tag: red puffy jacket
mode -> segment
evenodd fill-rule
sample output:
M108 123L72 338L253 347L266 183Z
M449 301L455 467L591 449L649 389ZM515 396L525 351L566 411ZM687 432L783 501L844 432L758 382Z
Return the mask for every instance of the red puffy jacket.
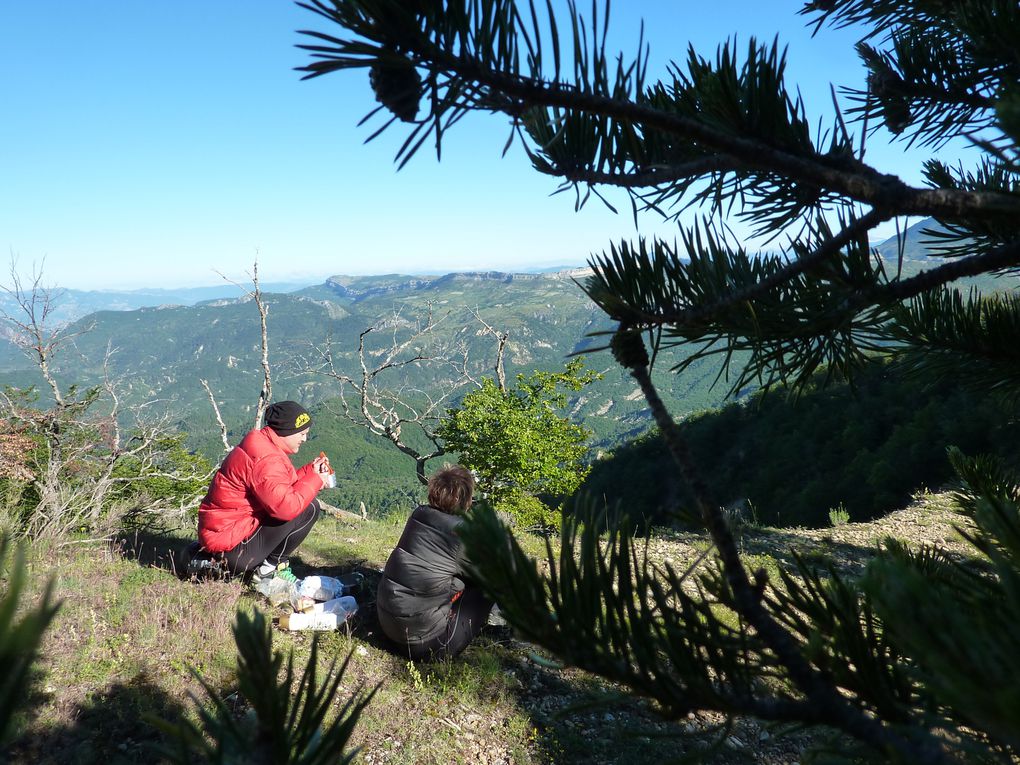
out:
M296 470L279 442L279 437L269 426L248 433L239 445L230 452L214 477L207 494L199 508L198 537L204 549L210 552L228 551L253 534L260 524L269 520L288 521L300 514L315 498L322 485L322 480L310 463Z

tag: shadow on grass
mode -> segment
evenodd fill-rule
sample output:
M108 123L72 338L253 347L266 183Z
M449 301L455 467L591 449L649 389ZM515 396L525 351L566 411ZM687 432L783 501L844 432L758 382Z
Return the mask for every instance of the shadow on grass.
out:
M194 540L195 536L188 536L186 532L162 533L146 531L132 530L119 532L116 537L120 553L125 559L134 560L143 566L160 568L169 571L179 578L184 578L184 549Z
M798 731L785 735L767 734L760 723L748 718L736 720L728 727L722 715L706 712L694 712L669 720L658 713L655 703L589 673L571 668L558 668L534 657L545 653L531 645L487 629L465 655L466 661L475 661L474 650L498 655L505 676L510 677L516 704L535 728L530 761L561 763L565 765L654 765L665 762L696 762L708 765L747 765L760 762L797 762L810 742L811 734Z
M830 562L843 574L860 575L868 562L879 553L880 547L836 541L831 537L807 538L798 534L775 529L755 528L752 533L744 535L740 540L741 551L745 554L769 555L787 571L795 571L798 557L810 568L825 569Z
M38 720L32 721L15 739L6 752L0 752L0 761L38 763L42 765L90 765L94 763L113 765L159 762L156 746L166 746L168 742L160 731L142 720L142 715L150 715L174 722L184 714L184 707L168 696L143 673L125 683L118 683L85 700L65 715L74 722L62 726L45 725Z
M376 592L381 573L376 567L360 560L347 559L336 565L310 565L302 559L299 548L291 558L291 568L300 579L313 574L338 578L346 574L359 573L364 578L361 587L353 594L359 605L358 613L349 623L350 634L376 647L389 649L391 645L378 629L375 606ZM179 578L186 578L183 573L185 562L183 555L185 548L194 540L183 533L171 534L134 531L118 535L121 553L127 559L136 561L139 565L161 568L170 572Z

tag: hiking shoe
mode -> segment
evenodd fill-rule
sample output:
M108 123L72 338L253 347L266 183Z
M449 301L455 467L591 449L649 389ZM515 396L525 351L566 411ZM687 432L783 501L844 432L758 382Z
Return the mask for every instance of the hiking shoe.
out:
M509 629L508 623L504 617L498 605L493 605L488 618L487 623L488 626L501 627Z
M297 576L293 572L290 567L289 561L285 561L278 564L276 568L267 572L262 572L261 567L253 572L251 578L251 584L256 585L268 579L278 579L282 581L295 584L299 581Z
M183 564L184 575L194 581L213 579L226 579L228 571L221 555L210 554L202 548L199 542L193 541L183 552Z

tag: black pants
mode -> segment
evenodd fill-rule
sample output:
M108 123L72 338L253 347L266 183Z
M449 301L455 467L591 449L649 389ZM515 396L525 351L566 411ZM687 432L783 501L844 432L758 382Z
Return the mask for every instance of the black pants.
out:
M462 595L454 604L448 619L445 632L433 639L419 645L407 646L408 657L415 660L431 660L455 657L465 649L472 639L478 635L487 622L494 603L486 597L479 588L469 585L463 591Z
M318 500L313 500L311 504L296 517L288 521L262 523L251 536L241 542L231 550L224 553L224 558L231 571L236 575L252 571L265 561L277 564L287 559L306 537L319 517L320 507Z

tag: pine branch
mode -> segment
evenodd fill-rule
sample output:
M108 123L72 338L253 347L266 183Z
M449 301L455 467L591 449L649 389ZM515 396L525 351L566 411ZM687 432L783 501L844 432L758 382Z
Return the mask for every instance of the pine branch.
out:
M618 313L608 297L620 295L619 283L624 278L612 260L604 255L588 262L595 272L582 287L592 300L606 311L610 317L618 321L625 321L632 326L647 328L667 325L682 326L703 324L715 318L732 307L751 302L770 291L788 284L793 279L838 254L840 250L864 236L875 227L890 217L883 212L873 210L843 228L839 233L823 239L822 243L813 250L743 287L728 293L708 303L678 310L667 310L661 313L645 312L633 304L628 305L626 314ZM646 281L640 276L632 276L633 284Z
M762 641L776 654L777 659L787 670L791 679L817 710L820 717L881 751L896 752L908 762L949 763L953 761L935 740L914 741L906 739L850 704L836 691L831 682L806 661L793 637L764 608L762 598L763 582L751 585L731 530L718 505L708 499L709 493L701 476L694 466L687 446L675 421L669 414L648 374L646 352L637 333L622 328L613 338L613 352L618 362L630 371L641 388L668 450L692 491L701 520L716 546L737 612L752 625Z
M890 215L936 216L951 219L969 216L994 218L1020 215L1020 199L1008 195L941 189L930 190L913 188L893 176L884 175L864 163L847 156L830 157L816 153L793 153L755 138L734 135L696 117L677 114L623 97L604 95L616 92L611 85L587 68L585 52L575 44L578 82L571 84L544 80L533 70L531 75L523 75L511 50L516 50L516 29L508 25L498 28L497 42L511 52L499 58L469 45L459 47L464 33L481 34L476 21L466 16L443 20L449 28L430 27L431 37L418 26L427 16L417 17L414 29L402 24L396 37L387 33L385 3L361 3L364 17L354 17L318 4L317 12L365 37L368 42L340 40L316 33L319 38L327 38L333 45L311 47L321 60L302 68L311 78L344 68L371 66L393 58L388 46L398 46L408 67L417 66L450 79L453 97L428 96L428 78L423 81L424 95L433 108L432 121L440 120L445 111L482 110L502 112L516 120L538 107L563 109L602 118L613 124L639 126L693 142L742 165L749 170L773 173L886 211ZM473 97L459 90L460 85L470 84Z
M579 168L569 169L550 166L539 171L545 174L563 178L571 183L583 183L591 185L606 185L629 189L643 188L660 186L698 177L711 173L720 173L744 169L741 163L725 157L708 157L680 164L659 166L630 172L598 172Z
M972 290L966 297L956 290L941 290L928 294L922 294L904 306L886 329L887 336L893 345L894 354L904 359L908 373L943 379L950 376L976 391L999 393L1012 402L1020 396L1020 298L1016 295L995 295L985 298Z

